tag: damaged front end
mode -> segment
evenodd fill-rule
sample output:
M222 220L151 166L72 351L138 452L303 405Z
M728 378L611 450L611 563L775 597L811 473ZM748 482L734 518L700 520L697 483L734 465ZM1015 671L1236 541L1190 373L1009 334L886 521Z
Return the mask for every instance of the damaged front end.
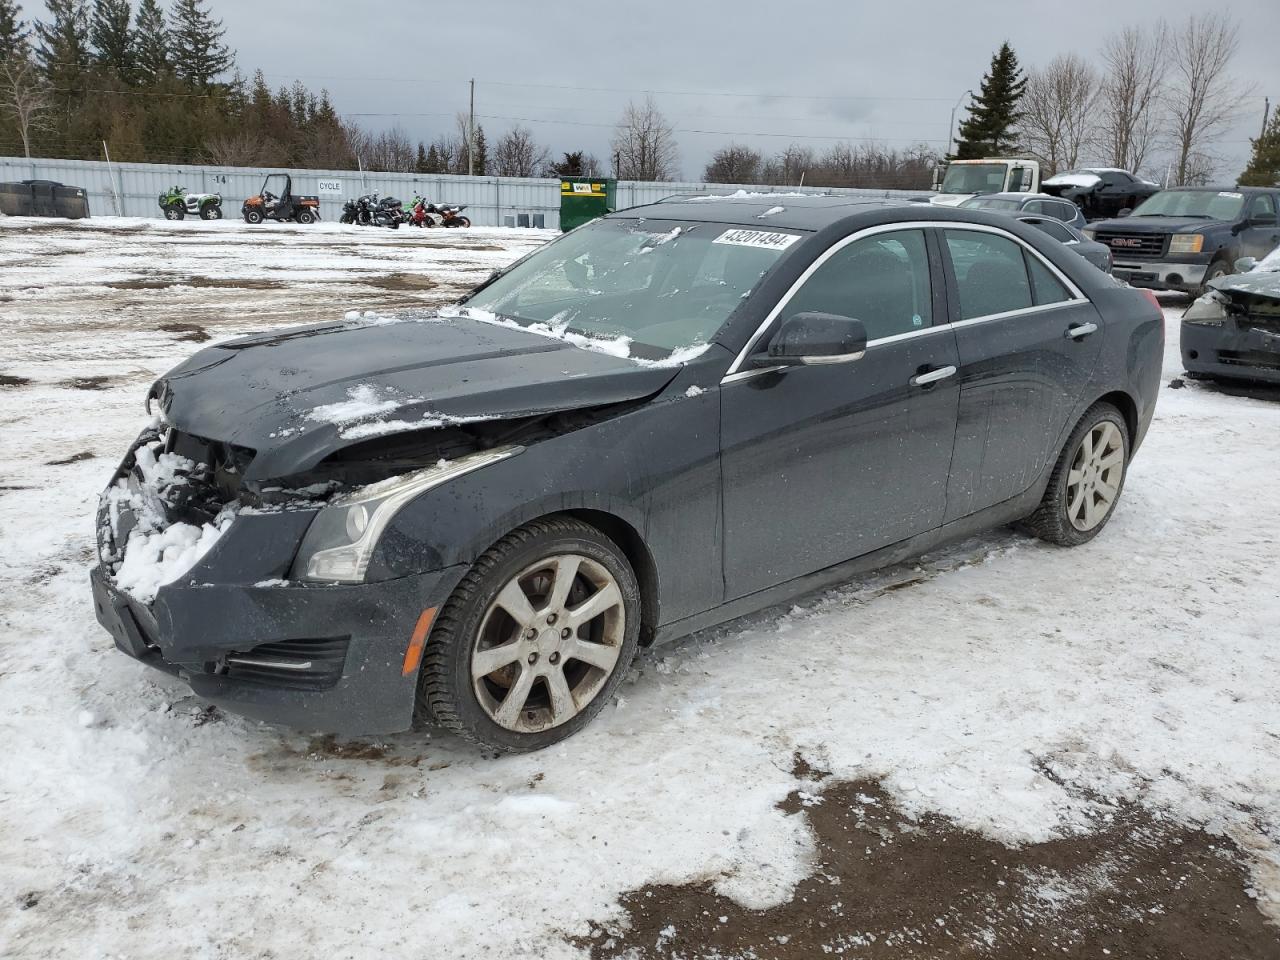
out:
M1191 304L1183 317L1181 328L1181 349L1184 368L1193 376L1232 379L1245 379L1280 384L1280 272L1254 272L1213 281L1211 290Z

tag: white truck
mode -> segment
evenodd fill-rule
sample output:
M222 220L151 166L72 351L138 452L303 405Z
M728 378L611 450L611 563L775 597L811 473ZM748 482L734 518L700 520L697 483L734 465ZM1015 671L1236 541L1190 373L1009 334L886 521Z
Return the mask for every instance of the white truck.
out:
M1031 158L985 158L979 159L946 161L935 170L934 194L929 201L937 205L956 206L976 195L1006 192L1040 192L1040 164Z

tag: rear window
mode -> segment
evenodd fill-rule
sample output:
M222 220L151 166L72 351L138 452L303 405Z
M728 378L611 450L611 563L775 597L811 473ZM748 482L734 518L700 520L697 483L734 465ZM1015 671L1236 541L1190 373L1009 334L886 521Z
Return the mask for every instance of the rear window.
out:
M975 231L947 230L945 235L959 290L961 319L966 320L1027 308L1033 305L1031 287L1021 247L1013 241L997 235Z

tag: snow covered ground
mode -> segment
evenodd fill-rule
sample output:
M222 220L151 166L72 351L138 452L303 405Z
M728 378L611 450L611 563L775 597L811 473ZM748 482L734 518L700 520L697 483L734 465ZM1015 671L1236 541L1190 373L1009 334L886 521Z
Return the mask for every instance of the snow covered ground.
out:
M341 316L344 311L443 302L550 235L532 231L363 231L336 227L100 219L76 225L0 219L0 805L0 957L577 957L572 940L620 916L619 896L644 884L701 881L752 907L780 902L809 871L813 835L776 805L800 784L792 770L796 753L842 780L877 780L907 814L935 813L1012 845L1088 831L1111 800L1132 799L1167 819L1229 836L1248 853L1249 887L1239 897L1280 920L1280 509L1280 394L1167 386L1113 522L1094 543L1068 552L1001 530L798 604L643 654L618 698L585 733L543 754L490 759L440 733L345 741L261 726L206 709L178 684L121 656L93 618L87 580L96 498L123 448L141 427L146 384L197 346L193 340ZM1165 384L1178 377L1177 323L1170 323Z

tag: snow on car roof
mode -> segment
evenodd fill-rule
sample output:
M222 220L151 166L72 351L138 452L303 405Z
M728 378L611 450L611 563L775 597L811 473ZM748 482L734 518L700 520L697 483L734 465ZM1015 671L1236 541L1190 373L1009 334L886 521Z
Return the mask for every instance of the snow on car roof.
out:
M752 194L740 192L718 196L706 195L667 198L654 204L617 211L609 217L698 221L753 225L766 218L771 229L778 227L814 231L854 214L884 208L919 207L906 200L848 195L808 195L773 193Z

